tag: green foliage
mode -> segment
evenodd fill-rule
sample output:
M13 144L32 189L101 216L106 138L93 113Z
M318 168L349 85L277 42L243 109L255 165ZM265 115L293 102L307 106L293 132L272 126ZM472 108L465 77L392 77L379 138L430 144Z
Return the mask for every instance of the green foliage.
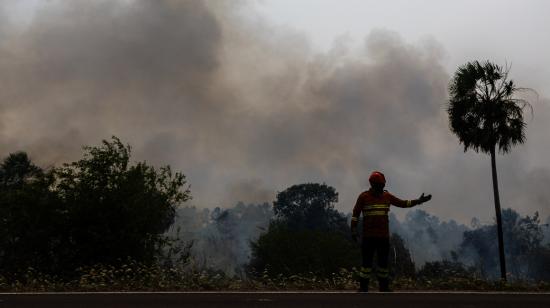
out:
M334 188L323 184L308 183L292 186L278 194L273 206L276 219L271 222L268 231L252 244L252 258L250 264L251 270L257 274L267 270L270 274L290 276L297 274L313 274L327 277L343 268L349 269L359 264L360 258L359 246L352 242L349 237L350 232L345 216L334 209L334 204L337 200L338 195Z
M153 261L159 250L162 242L161 236L174 221L176 205L189 199L189 190L180 190L186 183L184 174L178 173L173 174L169 166L161 167L159 171L143 162L130 166L130 146L124 146L118 138L114 137L111 142L104 140L102 145L97 147L85 147L84 158L55 170L56 182L54 189L68 209L68 227L67 234L70 239L72 266L79 266L87 264L105 263L109 264L119 259L131 256L139 261L149 263Z
M226 276L223 272L208 270L186 270L181 267L166 267L155 265L147 265L128 259L116 266L98 264L77 269L75 277L71 280L62 277L49 274L45 274L31 268L24 272L20 279L10 281L0 274L0 292L21 292L38 291L43 292L76 291L205 291L213 290L228 291L276 291L309 290L340 290L357 291L356 270L347 270L343 269L326 277L311 274L285 276L281 274L277 275L270 274L266 271L255 277L242 279ZM393 283L394 290L434 290L511 291L546 292L550 291L550 284L543 282L515 281L511 283L504 283L476 278L465 278L450 276L441 276L425 279L397 278Z
M10 189L22 189L25 185L37 183L42 179L44 179L45 174L41 169L33 164L26 153L22 152L17 152L8 155L0 165L0 186L3 190Z
M0 165L0 272L9 273L8 277L17 275L21 271L29 267L46 268L53 266L58 263L57 256L50 253L57 250L61 244L60 229L62 222L61 214L64 210L63 205L59 203L56 195L48 189L53 182L53 178L51 172L45 172L31 162L26 153L18 152L9 155Z
M441 261L429 262L425 263L419 271L417 275L418 279L426 281L435 279L439 279L443 277L467 279L472 278L476 278L476 273L474 268L466 268L463 263L445 260Z
M277 194L276 199L273 204L273 210L278 219L284 222L289 228L296 230L304 229L311 230L336 230L346 232L347 225L345 216L334 209L334 205L338 200L338 194L334 188L325 184L311 183L294 185Z
M526 106L530 106L526 101L515 97L516 92L523 89L517 87L512 80L508 80L508 70L503 68L488 61L481 63L475 60L459 67L452 80L449 88L450 94L450 103L448 109L451 131L456 134L463 145L466 152L469 148L489 154L497 145L500 152L507 153L514 145L524 143L525 139L525 124L523 118L523 110Z
M267 270L271 274L288 276L311 273L323 277L327 277L343 268L349 269L360 264L360 252L358 246L343 237L340 233L327 231L311 230L291 230L284 224L277 222L272 222L268 232L260 236L257 242L252 243L252 258L251 265L253 270L257 273Z
M128 257L145 264L151 264L163 255L163 247L175 241L162 235L173 222L176 206L190 198L189 189L183 189L186 183L184 175L180 173L173 173L167 165L158 170L144 162L130 165L130 146L124 146L118 138L113 137L112 141L104 141L99 147L86 147L83 159L46 171L32 164L25 153L10 154L0 166L0 255L0 272L9 279L18 279L29 267L45 273L67 274L78 267L95 264L115 264ZM186 249L174 248L169 253L179 252L186 255Z

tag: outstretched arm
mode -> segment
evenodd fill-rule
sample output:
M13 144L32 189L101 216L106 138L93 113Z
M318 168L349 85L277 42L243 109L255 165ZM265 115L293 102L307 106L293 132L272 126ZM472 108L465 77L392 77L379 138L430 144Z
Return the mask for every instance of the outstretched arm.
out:
M418 199L410 200L403 200L396 197L390 194L390 203L395 206L403 208L410 208L428 201L432 198L431 194L426 196L425 196L423 192L422 194Z

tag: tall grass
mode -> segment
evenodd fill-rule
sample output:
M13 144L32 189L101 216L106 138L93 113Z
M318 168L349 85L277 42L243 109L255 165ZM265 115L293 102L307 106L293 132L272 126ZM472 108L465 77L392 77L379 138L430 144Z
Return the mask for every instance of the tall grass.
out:
M219 271L201 269L191 269L183 267L166 267L155 265L149 266L130 261L116 267L109 265L98 265L76 269L73 278L58 277L54 275L45 275L30 268L17 279L9 280L0 274L0 292L19 292L100 291L230 291L274 291L297 290L330 290L353 291L357 289L357 271L343 269L327 277L319 277L313 274L285 276L281 275L272 275L268 272L252 274L245 277L230 277ZM517 280L512 282L505 283L473 277L439 277L430 279L425 277L420 279L404 278L394 279L393 286L395 290L461 290L484 291L550 291L550 283L546 282L522 281ZM372 288L376 289L376 281L371 280Z

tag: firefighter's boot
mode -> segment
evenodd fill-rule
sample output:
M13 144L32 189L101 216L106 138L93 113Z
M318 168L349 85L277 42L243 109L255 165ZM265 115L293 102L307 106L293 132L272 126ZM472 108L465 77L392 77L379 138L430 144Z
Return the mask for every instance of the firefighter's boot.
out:
M379 291L382 292L392 292L389 286L389 270L386 268L379 268L377 272L378 279L379 285Z
M368 290L369 282L372 270L372 268L368 267L361 267L361 269L359 273L360 281L360 292L368 292Z

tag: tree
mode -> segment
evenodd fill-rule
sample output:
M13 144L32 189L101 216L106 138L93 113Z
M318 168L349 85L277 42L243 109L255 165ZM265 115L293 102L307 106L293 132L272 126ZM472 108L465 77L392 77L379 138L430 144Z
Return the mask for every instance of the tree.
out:
M523 111L526 106L530 106L526 101L515 96L518 91L523 89L517 87L512 80L508 79L509 68L505 69L488 61L481 63L473 60L460 67L455 73L450 85L450 102L448 109L451 131L458 136L459 140L464 146L464 151L471 149L477 152L489 153L491 158L493 187L498 236L501 277L506 282L506 269L502 229L502 224L496 165L496 154L497 148L500 153L504 154L509 152L514 145L525 143L525 123L523 117Z
M104 140L100 147L85 147L85 154L81 160L48 170L44 170L33 164L25 152L12 153L0 163L0 274L12 280L25 279L25 273L28 268L43 272L62 276L73 273L77 267L101 263L114 265L129 258L144 263L158 262L163 256L163 248L169 247L168 254L180 253L184 258L189 249L175 246L173 240L163 234L173 222L177 205L190 198L190 193L186 186L185 176L180 173L173 173L168 166L157 169L144 163L130 164L130 147L122 144L115 136L111 142Z
M542 244L543 234L541 222L537 212L532 216L526 216L522 217L515 211L511 209L504 209L502 212L503 232L504 238L508 244L505 251L510 267L510 272L518 279L539 277L542 268L540 260L544 252L544 248ZM481 271L490 275L497 272L498 261L494 254L498 249L495 244L496 236L496 224L481 226L473 230L464 231L463 241L460 246L460 254L468 261L476 263Z
M0 272L5 276L15 278L29 267L37 269L55 268L59 258L53 252L59 249L60 239L60 214L64 211L56 196L48 189L53 182L52 173L45 171L33 164L25 152L16 152L6 157L0 165Z
M190 198L190 193L186 186L185 176L180 172L173 173L168 165L157 169L142 162L130 164L131 148L122 144L118 138L113 137L111 142L103 140L101 147L84 147L85 153L82 159L62 166L54 171L56 182L53 188L67 209L66 241L70 247L70 255L66 257L67 267L74 267L99 263L113 264L128 257L140 262L152 263L159 254L166 239L163 234L174 221L176 206Z
M281 274L287 276L300 274L305 275L315 274L321 277L330 277L334 273L338 273L342 267L350 269L360 263L360 252L358 246L351 241L343 238L341 234L336 232L303 229L299 230L292 230L282 222L271 222L268 232L262 234L256 242L251 243L252 253L250 267L255 273L260 274L266 270L272 275Z
M311 183L304 184L294 185L277 194L276 199L273 204L274 214L291 229L326 230L335 230L347 232L347 224L346 217L333 208L338 199L338 194L334 188L325 184Z
M346 217L334 209L334 205L337 201L338 194L334 188L325 184L307 183L292 186L277 194L276 199L273 204L273 209L276 216L270 223L268 231L260 236L257 241L251 243L252 255L250 266L257 274L267 270L272 274L281 274L285 275L313 273L327 277L343 268L349 269L359 263L360 253L358 246L349 238L350 232Z
M0 185L3 189L16 188L20 188L23 186L41 178L44 176L44 171L32 163L26 152L16 152L8 155L0 165Z
M414 278L415 274L415 265L413 261L409 250L406 246L404 242L403 238L396 233L392 233L390 239L390 244L389 263L391 266L391 272L394 277L401 277Z

